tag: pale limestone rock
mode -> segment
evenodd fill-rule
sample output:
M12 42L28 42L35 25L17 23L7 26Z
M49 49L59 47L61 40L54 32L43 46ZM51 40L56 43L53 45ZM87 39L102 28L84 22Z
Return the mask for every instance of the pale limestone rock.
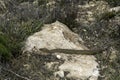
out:
M56 22L52 24L44 25L43 29L39 32L37 32L33 35L29 37L28 38L26 42L25 49L26 50L31 52L32 51L34 47L38 49L43 48L54 49L58 48L69 49L79 49L83 50L84 49L88 49L83 45L79 44L79 42L83 42L83 41L78 35L74 33L69 29L68 30L67 26L57 21Z
M83 45L83 41L78 35L74 33L65 25L57 21L55 23L44 25L43 29L39 32L37 32L31 36L27 39L25 47L25 51L32 52L34 49L39 51L40 48L57 49L57 48L68 49L75 49L84 50L89 49ZM73 54L73 55L62 53L52 53L59 59L65 60L63 64L59 65L58 66L58 71L54 72L55 77L57 74L59 77L63 77L70 78L78 80L83 79L83 80L89 78L89 80L97 80L98 76L99 76L99 72L98 67L97 69L98 64L95 57L91 55L77 55ZM53 69L53 64L58 65L54 62L50 62L45 64L48 69ZM67 75L64 74L66 71L69 72Z
M99 69L97 68L98 62L97 64L95 60L97 59L93 56L82 55L76 56L74 55L73 57L72 55L70 56L71 55L61 54L62 59L66 60L63 64L59 66L59 71L54 74L56 74L61 75L61 71L68 72L70 73L66 76L69 78L79 79L86 80L84 79L91 78L88 80L97 80L97 78L99 75ZM71 58L71 60L68 59Z

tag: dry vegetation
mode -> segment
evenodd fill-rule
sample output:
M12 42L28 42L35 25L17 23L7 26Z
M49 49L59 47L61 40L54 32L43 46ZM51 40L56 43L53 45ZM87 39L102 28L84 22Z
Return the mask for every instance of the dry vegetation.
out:
M47 0L38 0L38 4L31 4L36 0L19 0L17 3L17 0L2 0L0 3L0 29L0 50L1 64L5 67L7 66L4 64L11 64L11 61L15 61L12 59L16 59L21 56L21 48L22 48L27 37L35 32L39 31L44 23L51 23L57 20L64 23L64 24L68 25L69 28L80 35L83 39L85 41L85 45L89 47L90 49L97 48L103 48L107 50L101 55L102 54L96 55L96 56L101 63L101 75L100 80L120 80L120 75L119 77L120 71L120 12L116 13L104 13L96 16L97 19L95 23L89 26L81 25L75 21L75 20L77 16L78 8L77 6L80 4L84 5L87 1L87 0L84 1L80 0L72 0L74 1L68 0L55 0L55 1L56 3L48 7L46 4L50 2ZM112 7L120 6L120 0L103 0L107 2L109 6ZM0 78L1 80L4 78L3 74ZM1 7L4 3L5 7ZM4 73L4 75L8 75L8 73ZM82 29L84 29L87 31L82 31ZM50 1L54 1L54 0L50 0ZM44 77L42 74L41 77L42 75L44 79ZM101 0L96 0L99 1ZM77 29L78 31L75 30Z

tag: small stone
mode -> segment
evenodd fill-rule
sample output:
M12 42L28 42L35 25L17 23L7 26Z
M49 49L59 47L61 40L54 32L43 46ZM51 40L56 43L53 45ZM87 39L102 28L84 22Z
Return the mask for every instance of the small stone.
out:
M56 55L57 58L60 59L61 59L61 56L60 55Z

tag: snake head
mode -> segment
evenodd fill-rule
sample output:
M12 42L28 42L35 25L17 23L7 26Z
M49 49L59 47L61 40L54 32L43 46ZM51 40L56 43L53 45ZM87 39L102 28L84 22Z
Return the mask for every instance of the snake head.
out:
M50 51L46 48L40 48L39 50L43 52L48 52Z

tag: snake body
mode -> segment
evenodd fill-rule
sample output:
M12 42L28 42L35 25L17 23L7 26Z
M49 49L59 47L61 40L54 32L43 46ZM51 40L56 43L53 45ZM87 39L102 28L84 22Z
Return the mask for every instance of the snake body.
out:
M100 53L102 53L103 50L99 49L100 50L81 50L67 49L53 49L49 50L46 48L40 48L39 50L43 52L52 53L56 53L56 52L60 53L71 54L75 54L88 55L94 55Z

